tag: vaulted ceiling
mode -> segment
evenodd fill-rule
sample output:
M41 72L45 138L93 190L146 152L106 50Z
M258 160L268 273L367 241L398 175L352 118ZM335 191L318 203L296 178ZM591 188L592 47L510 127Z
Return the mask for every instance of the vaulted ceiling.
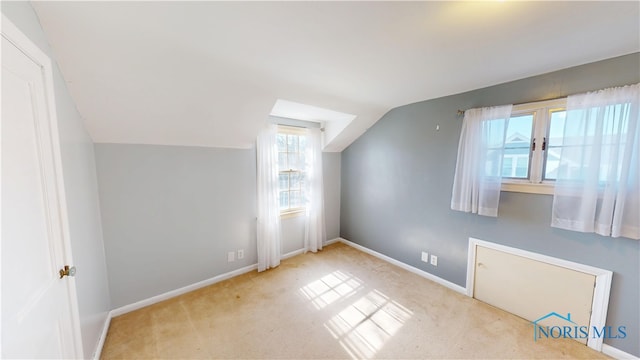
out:
M406 104L471 90L586 63L640 51L640 2L490 2L33 2L35 8L75 102L95 142L182 145L245 148L252 146L258 133L278 99L355 115L355 119L336 130L326 142L325 151L341 151L390 109ZM331 127L330 119L310 119L325 122Z

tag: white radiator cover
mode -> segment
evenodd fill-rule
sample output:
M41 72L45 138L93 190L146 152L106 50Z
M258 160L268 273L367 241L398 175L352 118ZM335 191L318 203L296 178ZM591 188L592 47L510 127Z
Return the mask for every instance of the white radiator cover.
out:
M533 322L552 312L564 317L570 314L570 320L577 326L586 326L590 333L587 338L575 339L601 352L603 339L592 334L594 328L601 328L605 325L612 274L610 271L547 256L472 238L470 237L467 278L467 295ZM566 326L566 321L556 316L551 316L536 324L544 326Z

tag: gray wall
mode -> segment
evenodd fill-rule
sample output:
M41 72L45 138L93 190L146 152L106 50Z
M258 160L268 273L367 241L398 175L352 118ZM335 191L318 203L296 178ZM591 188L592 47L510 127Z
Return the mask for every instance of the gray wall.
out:
M462 120L455 115L457 110L485 106L530 102L640 81L640 55L634 54L465 93L394 108L342 153L341 215L340 230L341 237L465 287L468 238L473 237L614 271L607 326L627 325L627 339L609 339L604 342L639 357L640 317L639 303L640 241L623 238L611 238L550 228L552 196L502 192L498 218L489 218L450 210L450 199ZM438 266L434 267L420 261L421 250L438 255Z
M340 196L341 178L340 174L341 168L341 153L323 153L323 182L325 194L325 217L327 236L327 240L331 240L340 237Z
M281 238L282 255L287 254L304 248L305 220L305 216L294 216L292 217L286 217L281 219L281 233L282 239Z
M61 145L62 162L74 265L77 269L76 281L83 345L85 357L92 357L97 348L97 344L110 308L110 299L100 217L93 144L84 127L83 122L67 89L36 15L29 2L2 2L1 11L41 49L53 59L54 87Z
M255 149L247 150L192 147L111 144L95 144L104 234L113 308L126 305L216 276L257 262L256 243L256 160ZM329 204L338 208L340 170L339 155L326 154L328 171L325 178L330 178L327 194ZM303 247L300 217L283 221L283 254ZM245 259L227 262L227 252L245 249ZM327 232L338 237L339 225L333 217Z

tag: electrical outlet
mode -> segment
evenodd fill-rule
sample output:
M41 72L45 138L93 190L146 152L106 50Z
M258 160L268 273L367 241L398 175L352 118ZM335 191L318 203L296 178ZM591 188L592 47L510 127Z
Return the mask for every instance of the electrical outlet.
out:
M228 262L232 262L235 261L235 252L231 251L232 252L228 252Z
M428 263L429 261L429 255L428 253L423 251L421 255L421 260L424 262Z
M244 258L244 251L245 250L241 249L237 251L237 259L239 260Z
M437 256L432 254L430 260L431 265L438 267L437 266L438 258Z

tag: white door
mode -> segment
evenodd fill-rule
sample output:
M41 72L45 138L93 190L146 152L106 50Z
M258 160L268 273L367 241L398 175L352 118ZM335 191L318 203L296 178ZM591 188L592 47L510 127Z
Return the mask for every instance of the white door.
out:
M1 116L1 288L2 299L1 358L69 358L82 357L78 326L77 303L74 280L67 276L60 278L58 270L71 260L70 255L60 163L59 145L52 94L50 60L3 17L2 31Z
M568 317L578 326L585 326L589 329L590 323L596 277L595 275L489 248L477 245L476 252L476 265L474 287L474 297L477 299L531 321L534 321L552 312ZM560 326L571 325L567 320L553 316L537 323L542 326ZM586 344L588 339L575 339Z

